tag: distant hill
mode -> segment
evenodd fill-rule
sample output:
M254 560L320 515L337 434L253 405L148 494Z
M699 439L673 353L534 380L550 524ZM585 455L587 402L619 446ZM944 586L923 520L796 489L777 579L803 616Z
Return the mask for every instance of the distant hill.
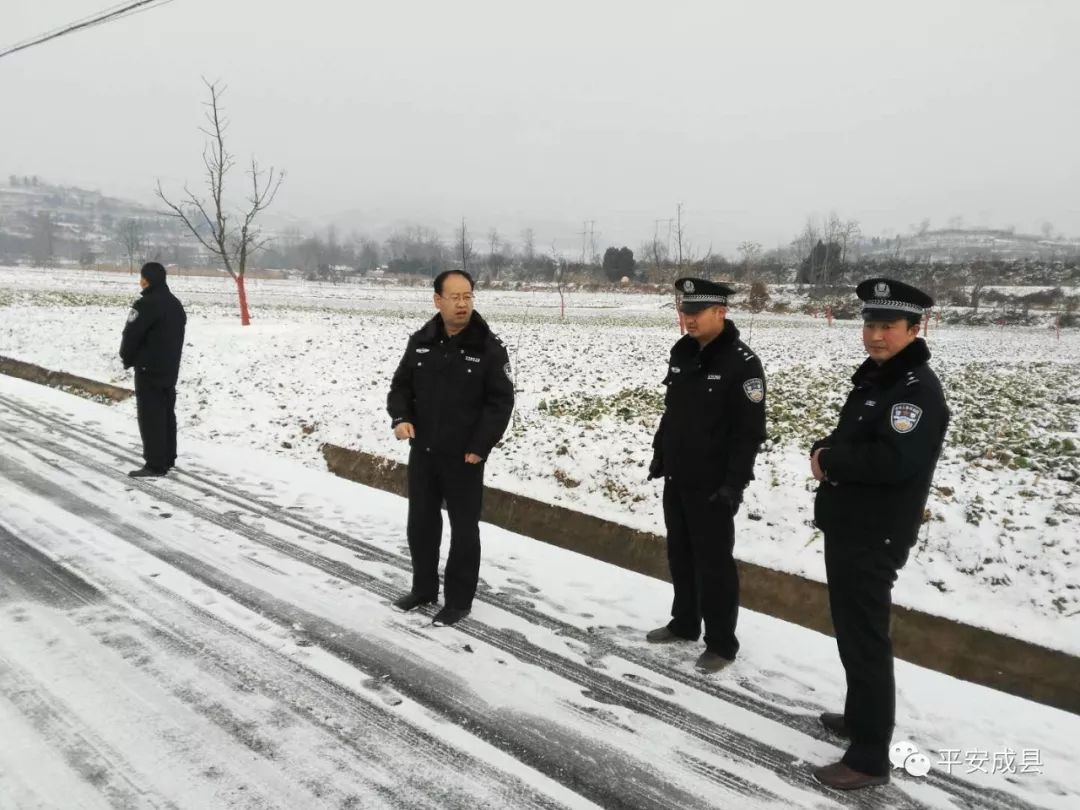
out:
M36 263L121 261L126 255L124 231L138 238L140 256L153 252L170 261L191 261L195 253L172 219L143 204L72 186L55 185L38 178L11 175L0 181L0 262L7 263L30 260Z
M909 261L959 262L979 259L1009 261L1025 259L1056 260L1080 255L1080 240L1017 233L1007 230L953 228L953 229L930 230L889 238L876 238L860 243L861 253L866 258L891 258Z

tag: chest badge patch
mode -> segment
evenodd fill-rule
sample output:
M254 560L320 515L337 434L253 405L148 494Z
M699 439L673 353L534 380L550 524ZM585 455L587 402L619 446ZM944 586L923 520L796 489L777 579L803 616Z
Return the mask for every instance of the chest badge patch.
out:
M903 434L913 431L916 427L921 417L923 412L921 408L909 403L900 403L893 405L891 411L891 424L893 429L897 432Z
M126 321L129 324L134 322L139 316L139 312L135 308L131 308L127 316Z
M754 403L760 403L764 398L764 386L762 378L753 378L745 381L742 387L748 399Z
M420 354L427 353L431 350L430 349L426 347L418 347L415 351Z

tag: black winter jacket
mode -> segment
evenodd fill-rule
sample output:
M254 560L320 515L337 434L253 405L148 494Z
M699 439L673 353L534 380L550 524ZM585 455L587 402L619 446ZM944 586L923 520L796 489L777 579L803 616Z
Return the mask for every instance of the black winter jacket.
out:
M122 337L120 356L125 368L134 367L137 372L151 375L168 385L175 385L178 375L186 328L186 313L181 303L172 293L164 281L158 281L142 291L140 298L135 301L129 313Z
M472 453L486 459L508 426L514 403L514 390L509 359L505 348L478 313L474 312L467 328L453 337L447 337L441 316L437 314L409 339L405 353L393 376L387 402L387 409L395 427L400 422L412 423L417 437L410 443L432 453L454 455Z
M812 445L811 454L820 447L825 448L818 459L827 479L820 484L815 500L815 524L829 536L855 542L887 540L903 549L914 545L950 416L940 382L929 366L930 351L921 337L880 366L869 357L852 376L854 387L842 409L836 429L830 435Z
M667 387L664 413L652 444L665 479L683 489L701 489L713 492L724 486L736 500L753 477L753 467L757 452L765 437L765 377L760 359L739 339L739 331L730 320L726 320L723 332L702 349L695 338L686 335L673 345L667 376L663 382Z

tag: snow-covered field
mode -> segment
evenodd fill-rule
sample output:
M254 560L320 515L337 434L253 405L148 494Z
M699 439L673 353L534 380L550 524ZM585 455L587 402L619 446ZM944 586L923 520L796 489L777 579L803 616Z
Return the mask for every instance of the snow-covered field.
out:
M664 618L671 593L661 582L485 525L481 587L471 616L455 628L432 628L429 610L400 615L387 602L409 583L404 500L237 442L189 438L178 469L165 480L132 481L124 473L138 462L138 435L128 413L19 380L0 376L0 809L133 808L340 808L460 810L827 808L1072 809L1080 789L1076 750L1080 717L898 662L898 740L908 740L931 759L926 777L895 771L892 784L848 797L814 783L810 768L838 758L842 748L817 724L817 712L840 707L844 681L832 638L745 610L740 618L741 658L718 677L700 676L691 667L701 645L656 648L643 642L642 632Z
M928 506L931 517L894 591L895 602L1080 654L1080 393L1080 335L1046 329L953 327L934 324L928 338L953 411L953 423ZM384 408L388 382L409 334L431 313L430 290L278 281L249 282L254 325L239 327L231 281L177 277L172 285L189 310L189 332L177 403L182 442L195 438L270 450L321 469L320 444L328 441L404 460L408 449L393 440ZM666 353L678 334L670 299L663 296L570 293L564 323L554 292L479 292L477 306L508 345L519 395L511 430L489 464L487 483L662 534L659 485L644 480L660 404ZM848 386L848 376L863 357L858 324L800 316L754 316L735 307L731 316L765 364L769 382L769 443L758 459L757 476L737 521L736 555L745 560L823 580L822 538L810 524L813 491L805 448L829 429ZM134 275L0 268L0 354L105 381L130 385L116 353L127 307L137 292ZM115 408L134 421L133 401Z

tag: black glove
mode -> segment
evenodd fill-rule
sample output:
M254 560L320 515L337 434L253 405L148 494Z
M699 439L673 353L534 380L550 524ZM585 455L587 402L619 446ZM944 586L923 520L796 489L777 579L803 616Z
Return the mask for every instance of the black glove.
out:
M663 477L663 464L662 457L659 453L655 453L650 463L647 480L651 480Z
M737 492L733 489L725 485L717 489L713 494L709 496L709 501L714 503L718 502L727 505L731 512L732 516L736 515L740 507L742 499L741 492Z

